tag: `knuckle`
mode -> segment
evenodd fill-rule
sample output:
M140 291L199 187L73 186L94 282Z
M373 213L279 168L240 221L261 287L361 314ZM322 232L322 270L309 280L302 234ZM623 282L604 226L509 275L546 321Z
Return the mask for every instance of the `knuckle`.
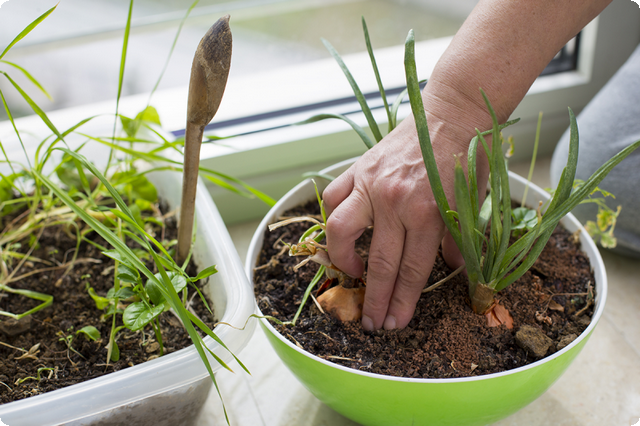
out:
M409 193L410 189L407 184L407 182L397 181L393 181L391 182L385 182L378 186L378 191L380 198L390 205L395 206L402 202Z
M424 284L427 280L429 271L426 264L418 259L411 259L402 261L398 274L397 286L406 287L412 289Z
M363 313L365 313L375 321L373 322L381 322L386 315L388 309L389 303L389 299L382 298L369 296L366 292L365 295L365 299L363 307ZM376 328L380 328L382 324L375 324Z
M372 274L376 276L378 280L382 280L390 282L394 282L397 274L398 269L398 265L391 261L385 256L381 253L371 253L368 262L369 274Z

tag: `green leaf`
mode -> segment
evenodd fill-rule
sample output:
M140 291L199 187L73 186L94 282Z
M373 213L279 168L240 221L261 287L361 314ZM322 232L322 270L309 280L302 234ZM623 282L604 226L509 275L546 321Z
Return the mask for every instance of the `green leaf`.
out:
M1 62L11 66L17 69L41 91L49 100L53 100L51 96L44 88L27 70L20 66L14 63L5 60L1 61Z
M199 273L198 274L193 280L194 282L205 278L214 274L218 272L215 265L213 265L206 268Z
M149 298L153 303L156 306L162 305L165 301L164 296L159 286L156 281L152 280L148 280L145 286L145 290Z
M177 293L181 292L187 285L188 283L187 279L182 275L175 273L174 272L172 277L172 273L167 274L171 277L171 282L176 292Z
M365 98L355 80L348 69L346 65L338 53L328 41L324 39L322 39L323 44L325 45L340 67L348 81L358 101L376 141L378 142L382 139L382 135L367 103Z
M343 121L350 125L352 128L358 135L364 143L369 150L374 146L374 143L364 129L347 117L341 114L331 114L327 113L325 114L319 114L309 118L309 119L299 122L293 124L298 125L308 124L320 121L327 119L338 119Z
M165 299L164 293L159 285L165 283L163 275L160 272L154 275L155 280L148 280L145 289L155 306L164 303ZM187 279L182 275L175 272L167 272L166 274L177 294L180 292L186 287L188 283ZM205 276L211 275L210 273Z
M128 305L123 314L123 322L130 330L135 331L141 329L163 312L164 308L163 305L151 307L142 302L136 302Z
M136 120L138 120L156 124L161 127L161 123L159 115L156 109L152 106L148 106L136 116Z
M385 109L388 119L388 132L391 132L393 130L394 124L391 113L386 96L385 92L379 73L372 46L371 44L368 30L364 16L361 18L365 41L365 42L370 59L372 67L374 72L379 90Z
M602 233L600 237L600 243L604 248L611 249L616 247L617 245L617 239L612 235L608 233Z
M458 158L456 157L454 189L454 193L458 211L458 217L460 228L460 236L462 244L459 248L464 259L469 280L471 283L484 282L480 260L482 253L476 252L476 244L475 221L474 217L477 213L472 208L470 194L461 164Z
M57 5L48 10L37 18L37 19L33 21L17 36L13 40L4 50L0 55L0 59L17 43L21 40L28 34L38 25L45 19L56 9Z
M47 115L31 98L6 72L0 71L0 74L3 74L20 94L23 99L28 103L32 110L36 113L49 129L61 140L63 140L63 136L61 134L55 126L50 120Z
M98 330L93 326L86 326L76 332L76 334L80 334L80 333L84 334L87 338L93 341L100 339L100 334Z
M605 231L611 224L613 224L616 217L615 213L609 209L600 209L597 215L597 224L601 231Z
M64 154L55 170L57 176L69 189L73 188L78 189L82 189L82 182L80 177L77 171L76 165L73 160L71 156Z
M118 172L113 174L110 179L116 189L120 192L128 195L132 200L141 199L152 203L157 201L158 197L157 190L144 174L138 173L135 169L124 172Z
M102 254L110 258L115 260L128 267L131 269L136 269L129 263L130 259L125 256L118 250L113 250L103 251Z
M137 198L135 201L135 205L142 211L152 211L153 209L153 202L151 202L141 198ZM162 226L162 222L155 218L152 217L144 221L153 220L156 221L153 223L156 223Z
M138 283L140 278L139 272L134 268L132 268L123 263L118 265L117 273L116 277L121 281L134 284Z
M524 207L519 207L512 210L512 230L529 230L534 228L537 224L537 214L535 210Z
M111 359L112 362L116 362L119 361L120 357L119 347L115 341L115 340L111 342L112 346Z
M123 128L128 136L131 138L135 138L140 128L143 123L148 123L155 124L161 126L159 115L156 109L151 106L147 106L144 110L137 114L138 115L134 119L121 115L120 114L120 118Z
M462 242L459 229L455 220L447 213L450 209L440 178L431 143L428 126L418 79L415 61L415 39L413 30L410 30L405 43L405 55L404 60L407 86L411 108L415 122L420 146L433 195L443 220L455 242L458 247L462 247Z
M98 295L92 287L89 287L87 290L90 296L94 301L97 309L102 310L106 308L110 303L110 299Z
M131 287L123 287L118 290L118 291L113 293L113 298L124 299L128 299L134 296L136 296L136 294L132 289Z

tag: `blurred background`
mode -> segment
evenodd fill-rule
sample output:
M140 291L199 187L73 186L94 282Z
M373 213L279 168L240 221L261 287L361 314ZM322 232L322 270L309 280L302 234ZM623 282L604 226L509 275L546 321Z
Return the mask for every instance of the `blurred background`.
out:
M194 51L203 34L221 15L230 14L234 40L234 47L231 76L237 76L329 57L320 39L327 37L342 55L364 50L360 18L364 14L371 29L372 44L377 48L403 44L408 28L420 28L416 39L423 40L453 35L475 4L476 0L461 0L445 3L429 0L200 0L188 16L159 89L187 86ZM51 15L13 48L4 59L17 63L31 72L53 96L53 102L38 94L33 98L46 111L114 99L116 95L121 51L129 4L129 0L62 0ZM192 4L193 0L137 0L134 4L123 91L124 96L151 91L161 72L181 21ZM0 49L4 48L29 23L56 4L58 0L10 0L0 6ZM0 87L14 107L13 114L18 117L32 112L12 90L6 90L8 83L0 78ZM0 120L6 119L6 114L2 108Z

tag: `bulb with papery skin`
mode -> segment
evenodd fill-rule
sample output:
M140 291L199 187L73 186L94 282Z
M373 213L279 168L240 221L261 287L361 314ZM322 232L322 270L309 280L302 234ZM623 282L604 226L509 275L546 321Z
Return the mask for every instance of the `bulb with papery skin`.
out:
M365 292L365 287L346 288L341 285L337 285L321 294L317 299L318 302L325 312L340 321L352 321L361 319Z

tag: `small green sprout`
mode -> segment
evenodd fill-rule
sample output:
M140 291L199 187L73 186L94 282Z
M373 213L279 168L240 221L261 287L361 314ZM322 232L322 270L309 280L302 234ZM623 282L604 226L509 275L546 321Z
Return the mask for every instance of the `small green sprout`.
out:
M77 331L76 330L76 335L82 334L83 335L87 338L92 341L96 341L100 338L100 334L96 327L92 326L86 326L81 329Z
M16 320L19 320L25 317L41 310L52 304L54 299L53 296L34 291L21 289L15 289L6 285L0 284L0 291L4 291L8 293L16 294L36 300L42 301L41 304L20 314L17 314L0 310L0 315L7 316Z
M596 221L588 220L585 224L585 228L591 237L604 248L612 249L617 246L617 240L614 234L615 227L622 207L619 205L615 211L606 203L606 197L616 198L612 193L597 187L580 203L583 204L592 203L597 206ZM574 183L574 191L584 185L584 181L576 179ZM555 191L547 189L551 194ZM596 196L598 194L601 196Z
M525 233L534 229L538 222L537 211L526 207L519 207L512 210L512 225L511 227L512 231L512 235L518 237L524 235Z
M50 379L52 375L55 370L55 368L49 367L39 367L37 371L37 377L30 376L20 379L16 380L15 385L19 385L28 380L35 380L40 381L42 380L41 373L44 371L49 371L48 379L49 377Z
M73 326L72 326L65 332L59 330L56 334L60 336L59 341L62 341L67 347L67 357L75 366L75 364L69 357L69 351L73 352L82 358L86 359L83 355L76 350L72 345L74 339Z

